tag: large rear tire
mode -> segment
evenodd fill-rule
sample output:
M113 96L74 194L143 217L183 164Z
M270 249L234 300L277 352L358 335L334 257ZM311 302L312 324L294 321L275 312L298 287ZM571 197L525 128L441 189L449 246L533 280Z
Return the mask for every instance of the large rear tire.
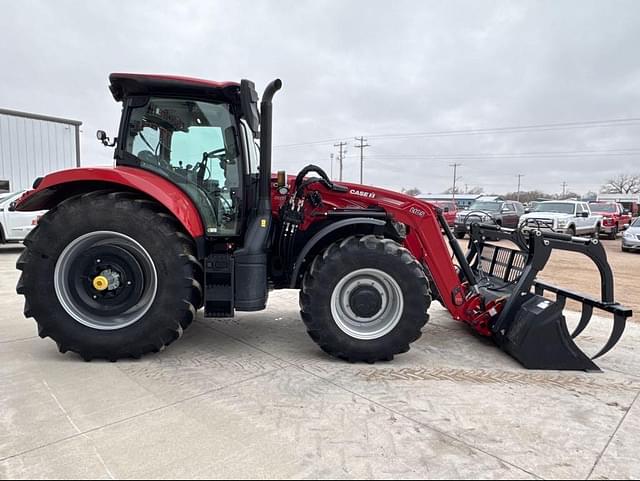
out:
M350 237L341 242L333 244L317 257L305 274L300 295L301 316L312 339L328 354L352 362L362 362L391 361L396 354L407 352L411 344L421 336L421 330L429 318L427 313L431 300L427 278L422 268L409 251L392 240L369 235L362 237Z
M149 352L158 352L178 338L194 319L196 310L202 303L202 267L194 255L194 241L184 233L178 222L157 203L139 197L132 193L100 191L70 198L46 214L25 240L25 248L16 265L22 272L16 291L25 297L24 315L36 319L40 337L52 337L61 352L74 351L86 360L99 358L114 361L121 358L137 358Z

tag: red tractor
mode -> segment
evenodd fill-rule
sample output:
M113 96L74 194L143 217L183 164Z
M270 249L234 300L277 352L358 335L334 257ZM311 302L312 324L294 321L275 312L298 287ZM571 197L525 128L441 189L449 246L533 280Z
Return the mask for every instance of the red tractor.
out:
M74 351L86 360L97 358L112 360L158 352L181 336L202 306L206 317L231 317L235 311L265 310L269 289L300 288L301 317L312 339L327 353L352 362L390 361L420 337L432 299L442 303L456 320L464 321L483 336L488 336L528 368L595 370L599 368L571 340L588 324L594 307L613 313L614 326L609 341L594 358L607 352L619 340L631 311L614 302L612 273L599 241L531 230L527 234L493 225L473 224L466 254L454 238L440 208L413 197L367 186L333 182L318 166L306 166L297 176L271 175L272 98L282 85L278 79L267 86L258 109L258 96L251 81L214 82L190 78L112 73L109 85L115 100L124 103L118 137L111 143L104 132L97 132L100 141L115 148L114 168L76 168L40 177L13 207L19 211L49 210L25 241L26 248L16 264L22 273L16 290L25 297L25 315L36 319L41 337L52 337L61 352ZM580 252L591 258L601 271L602 297L596 299L536 281L536 275L545 265L553 248ZM569 333L562 311L567 298L583 302L583 315L575 332ZM487 242L487 238L512 240L512 247Z

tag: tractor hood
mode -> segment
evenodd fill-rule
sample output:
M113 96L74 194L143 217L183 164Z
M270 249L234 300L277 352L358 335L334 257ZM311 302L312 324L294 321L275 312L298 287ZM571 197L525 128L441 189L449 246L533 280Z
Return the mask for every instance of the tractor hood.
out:
M547 212L542 211L538 212L532 212L521 216L521 220L532 219L568 219L576 217L574 214L569 214L553 212Z

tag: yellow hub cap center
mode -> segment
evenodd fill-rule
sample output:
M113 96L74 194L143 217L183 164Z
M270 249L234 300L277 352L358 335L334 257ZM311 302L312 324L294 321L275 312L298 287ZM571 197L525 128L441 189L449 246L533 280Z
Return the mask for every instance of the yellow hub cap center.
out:
M94 288L99 291L102 291L108 288L109 284L108 280L105 276L99 275L93 279L92 283Z

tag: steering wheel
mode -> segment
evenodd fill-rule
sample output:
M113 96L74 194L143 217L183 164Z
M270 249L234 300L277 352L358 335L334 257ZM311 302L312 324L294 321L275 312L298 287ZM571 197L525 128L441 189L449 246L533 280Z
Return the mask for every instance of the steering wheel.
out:
M154 164L161 168L172 168L171 164L165 160L156 155L149 150L143 150L137 153L137 157L142 161L150 164Z

